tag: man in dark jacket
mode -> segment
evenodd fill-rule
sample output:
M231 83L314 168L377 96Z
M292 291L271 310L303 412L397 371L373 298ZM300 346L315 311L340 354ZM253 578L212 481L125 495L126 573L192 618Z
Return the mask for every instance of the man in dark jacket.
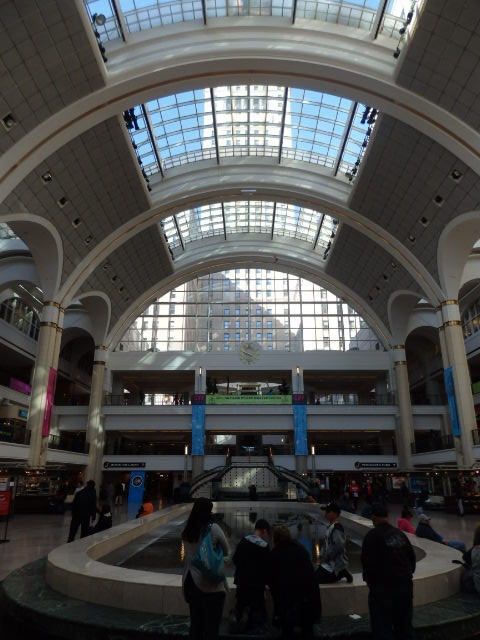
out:
M413 636L412 620L413 608L413 575L416 565L415 553L410 542L403 532L388 523L388 512L385 505L376 503L372 508L372 521L375 527L368 532L363 541L362 554L363 578L369 588L369 607L371 628L374 640L383 640L387 638L398 638L404 640L411 640Z
M242 538L238 544L232 559L235 566L234 582L236 586L236 610L237 632L243 631L263 623L266 618L266 613L264 591L268 579L269 559L270 550L268 544L271 528L267 520L259 519L255 524L254 532Z
M313 626L315 621L319 621L321 614L320 590L315 578L314 569L306 549L291 538L289 529L283 525L276 525L273 530L273 546L270 556L270 571L269 584L274 602L274 614L277 618L281 626L283 639L290 640L294 637L294 628L300 627L302 640L311 640L313 636Z
M97 496L96 497L95 482L89 479L85 488L76 493L72 505L72 516L68 539L68 543L74 540L79 527L81 530L81 538L88 536L90 532L90 521L95 520L96 516Z

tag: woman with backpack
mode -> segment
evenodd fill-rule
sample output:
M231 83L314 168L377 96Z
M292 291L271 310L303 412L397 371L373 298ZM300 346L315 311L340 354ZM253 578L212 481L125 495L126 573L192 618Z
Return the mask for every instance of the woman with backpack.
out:
M185 564L182 582L184 595L190 609L190 639L195 640L217 640L225 599L226 579L220 567L210 567L210 572L203 565L211 559L202 556L203 552L206 556L211 549L212 554L221 552L226 557L230 552L228 542L220 526L213 522L212 513L213 504L211 500L202 497L195 500L185 527L182 533L185 553Z

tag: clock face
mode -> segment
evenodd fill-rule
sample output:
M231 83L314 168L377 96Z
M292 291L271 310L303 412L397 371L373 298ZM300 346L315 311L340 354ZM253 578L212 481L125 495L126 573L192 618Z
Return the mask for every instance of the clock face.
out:
M261 349L258 343L252 342L248 342L243 344L240 350L240 358L248 364L253 363L257 358Z

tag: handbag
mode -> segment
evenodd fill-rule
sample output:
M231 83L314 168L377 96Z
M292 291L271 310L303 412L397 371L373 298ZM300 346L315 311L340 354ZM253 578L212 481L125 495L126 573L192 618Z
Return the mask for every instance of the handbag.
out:
M223 549L219 546L214 546L211 530L211 524L207 530L199 545L192 562L192 566L198 569L204 578L213 584L217 584L226 581L224 570L224 562Z

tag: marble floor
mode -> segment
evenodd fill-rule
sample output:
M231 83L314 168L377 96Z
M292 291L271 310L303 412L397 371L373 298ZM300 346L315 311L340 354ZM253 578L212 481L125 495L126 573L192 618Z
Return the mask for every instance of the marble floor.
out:
M0 581L4 579L10 572L26 564L45 556L54 548L66 542L71 517L69 511L63 515L51 514L18 514L10 518L6 536L9 542L0 544ZM469 548L472 543L474 529L480 524L480 514L461 517L440 510L430 512L432 527L447 539L456 539L463 540ZM114 525L125 521L129 518L127 506L115 507L113 515ZM400 505L391 505L390 510L390 520L394 525L399 514ZM0 540L4 538L5 522L0 522ZM412 523L416 527L416 517Z

